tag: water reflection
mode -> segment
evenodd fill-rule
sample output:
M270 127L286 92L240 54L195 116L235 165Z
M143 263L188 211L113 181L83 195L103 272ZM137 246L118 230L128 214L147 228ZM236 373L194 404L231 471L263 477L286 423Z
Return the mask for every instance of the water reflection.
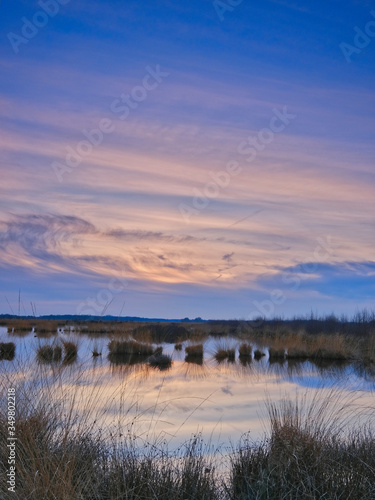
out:
M81 335L59 332L52 339L36 337L31 333L27 336L15 336L0 328L0 342L14 342L16 347L13 361L0 360L1 374L7 376L12 383L22 382L32 390L39 388L40 398L47 389L51 393L64 391L67 397L79 389L79 396L74 395L79 411L83 412L95 406L95 417L102 428L118 425L137 425L137 431L143 435L149 433L164 434L177 445L188 439L191 434L200 430L208 437L214 432L217 440L226 441L229 437L235 442L242 434L250 430L254 438L263 434L264 426L260 419L264 405L265 393L276 402L287 394L293 398L296 390L324 393L327 387L341 388L346 394L356 390L362 397L363 406L374 407L375 372L372 368L358 363L354 364L331 362L320 363L294 359L273 359L271 363L266 355L257 360L249 357L217 362L215 355L218 339L208 339L204 344L204 358L186 359L184 349L176 351L173 344L163 344L163 353L173 359L169 369L164 371L149 365L149 357L113 356L108 351L109 336L99 335ZM44 345L61 343L68 340L78 343L78 354L72 364L57 363L37 364L36 357L37 349ZM226 339L226 348L233 348L239 345L237 339ZM102 355L93 356L94 351Z

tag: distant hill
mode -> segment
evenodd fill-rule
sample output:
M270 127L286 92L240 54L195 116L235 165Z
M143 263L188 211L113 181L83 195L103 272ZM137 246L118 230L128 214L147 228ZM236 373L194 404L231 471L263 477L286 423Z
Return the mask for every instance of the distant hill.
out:
M57 320L74 321L119 321L150 322L193 322L198 323L207 321L199 317L194 319L185 318L181 319L150 318L134 317L131 316L119 317L108 315L102 317L98 316L82 315L44 315L42 316L37 316L36 320L37 319ZM34 319L34 316L21 316L6 314L0 314L0 319L27 319L31 320Z

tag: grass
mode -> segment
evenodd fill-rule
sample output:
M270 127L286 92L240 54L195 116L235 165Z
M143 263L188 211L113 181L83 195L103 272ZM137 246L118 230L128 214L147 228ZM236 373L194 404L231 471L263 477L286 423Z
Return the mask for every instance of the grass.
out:
M284 349L277 349L270 347L269 350L269 359L270 361L277 360L284 360L285 358L285 353Z
M109 351L111 355L118 355L145 356L149 356L154 353L154 349L151 344L141 343L137 341L129 339L121 341L113 339L109 342L108 347Z
M14 358L16 345L12 342L8 342L10 343L0 343L0 360L5 360L12 361Z
M254 359L259 360L266 355L265 354L263 351L262 351L258 349L257 348L254 352Z
M157 368L161 371L168 370L172 365L172 360L171 356L158 353L160 354L155 354L151 355L148 359L148 363L151 367L156 368Z
M275 499L286 498L291 500L308 499L344 499L362 500L374 498L375 490L375 436L366 428L355 429L345 436L341 434L339 422L335 414L331 414L327 400L320 403L314 400L308 408L297 400L296 402L285 401L278 405L270 403L268 407L271 431L270 437L260 444L253 444L248 440L243 443L232 458L230 485L228 491L231 497L239 500L251 498L264 499Z
M185 347L185 354L186 352L185 360L186 362L202 364L203 362L203 344L194 344L196 345L192 345Z
M37 357L39 361L45 363L49 363L61 361L62 357L62 350L61 346L44 345L37 348Z
M141 339L148 338L151 342L156 343L171 343L180 342L189 338L189 330L184 326L180 324L170 323L149 323L138 326L132 330L132 336L137 339Z
M218 362L222 362L226 359L230 362L234 362L235 360L235 349L231 348L227 348L229 349L218 349L216 353L215 354L215 358Z
M330 391L322 401L297 398L296 401L285 400L279 403L268 402L269 432L261 442L253 443L248 436L228 455L224 444L215 450L205 445L200 435L195 435L172 452L164 441L149 442L147 438L138 436L133 431L122 436L120 430L109 437L89 417L95 408L98 395L94 394L82 415L82 401L77 383L61 381L61 389L72 391L69 399L64 391L58 398L42 380L23 386L7 377L1 377L0 392L6 395L8 387L15 387L17 405L16 416L17 445L16 450L16 493L9 492L6 474L0 475L0 499L5 500L171 500L246 500L250 499L267 500L333 499L372 500L375 496L375 437L368 427L356 427L350 410L342 416L351 403L339 392ZM7 399L3 397L0 401L0 463L8 464ZM343 428L352 430L343 434Z
M252 356L252 347L250 344L246 343L242 343L239 348L239 357L242 358L251 358Z
M78 351L78 344L74 342L70 341L63 341L64 357L64 363L71 363L76 360Z

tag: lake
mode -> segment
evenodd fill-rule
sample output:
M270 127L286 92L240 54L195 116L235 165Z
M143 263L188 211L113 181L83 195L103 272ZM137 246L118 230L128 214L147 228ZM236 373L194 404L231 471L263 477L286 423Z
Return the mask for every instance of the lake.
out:
M0 342L13 342L17 345L14 361L0 361L1 375L9 377L9 383L23 385L40 397L47 391L58 398L63 394L68 401L75 397L75 407L83 418L94 419L96 426L115 435L131 430L141 438L149 441L166 440L172 450L196 433L201 432L204 440L214 446L236 444L245 433L249 432L252 439L257 440L263 437L268 427L266 400L276 402L286 397L294 400L297 394L308 399L323 397L334 390L339 394L343 404L342 414L350 410L356 414L357 422L369 419L374 407L375 374L358 363L327 363L320 365L308 361L300 362L269 362L268 354L258 361L253 359L247 363L240 363L237 352L235 362L224 361L218 364L214 356L219 347L238 348L240 341L232 337L219 338L208 337L204 342L204 358L202 364L186 362L184 348L190 342L184 342L182 351L176 351L173 344L162 344L163 353L171 355L173 361L170 369L162 371L145 363L127 364L113 364L108 359L109 336L67 333L60 332L48 338L36 338L33 332L21 336L8 334L5 327L0 327ZM73 363L65 365L60 362L41 364L35 355L39 346L58 342L63 339L78 342L78 357ZM94 358L92 353L94 349L102 353Z

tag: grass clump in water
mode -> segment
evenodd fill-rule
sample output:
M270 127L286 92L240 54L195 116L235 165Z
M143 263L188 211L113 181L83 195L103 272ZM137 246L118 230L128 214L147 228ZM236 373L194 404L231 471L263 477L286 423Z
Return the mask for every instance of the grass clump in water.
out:
M15 353L15 345L12 341L8 343L0 343L0 360L6 360L10 361L14 359Z
M269 350L269 360L272 362L274 360L280 361L285 359L285 353L284 349L278 349L270 347Z
M76 360L78 352L78 347L77 343L70 341L65 341L63 342L64 354L64 363L70 363Z
M43 345L44 346L40 346L37 350L37 357L39 361L45 363L49 363L61 361L62 355L62 350L61 346Z
M118 340L112 340L108 345L109 353L113 355L119 354L117 355L145 356L149 356L154 353L154 349L152 344L143 343L133 340L126 340L122 341Z
M252 347L250 344L246 343L242 343L239 348L239 357L242 358L247 358L247 359L252 357Z
M265 356L265 353L262 351L258 349L257 348L254 352L254 359L258 360L258 361L263 357Z
M149 365L154 368L158 368L161 371L167 370L171 368L172 364L172 360L171 356L163 354L159 353L161 354L154 354L149 357L148 360Z
M185 357L185 361L190 362L199 362L197 363L203 362L203 344L194 344L196 345L191 345L186 347L185 350L186 355Z

